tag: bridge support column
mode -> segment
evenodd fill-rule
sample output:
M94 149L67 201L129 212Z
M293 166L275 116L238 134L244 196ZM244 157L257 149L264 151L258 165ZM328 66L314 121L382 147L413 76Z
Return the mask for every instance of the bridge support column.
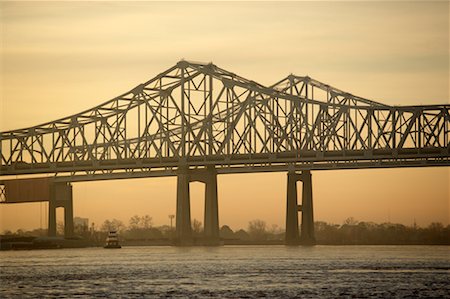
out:
M302 193L302 205L301 209L302 213L301 238L300 240L302 245L314 245L315 243L314 225L313 210L312 185L312 180L311 173L308 169L308 171L302 171L301 178L303 184Z
M74 232L73 213L73 190L71 185L66 185L65 190L66 188L66 198L64 206L64 218L65 224L64 229L65 227L64 233L66 238L74 236Z
M296 184L299 179L300 175L294 172L289 171L287 175L287 203L286 218L286 222L285 245L298 245L299 243L298 213L297 192L297 188Z
M177 176L177 194L176 217L176 226L177 244L182 246L187 245L192 245L193 243L191 223L190 204L190 199L189 184L190 180L187 168L184 167L179 169Z
M56 209L59 207L64 207L64 234L65 238L74 236L73 211L73 202L72 185L65 183L53 183L51 186L51 193L49 201L49 206L48 233L49 236L56 236L57 229L56 216Z
M53 237L56 236L56 226L57 228L56 221L56 201L54 197L55 196L50 196L48 208L49 208L48 213L48 235L49 237Z
M209 166L205 169L197 170L190 170L187 168L180 168L177 177L177 218L176 222L177 240L177 245L191 245L194 243L192 234L190 210L190 196L189 183L197 181L205 184L204 236L203 241L205 245L220 245L218 210L217 181L217 172L214 166Z
M218 212L217 180L217 173L214 166L208 166L205 176L205 201L204 224L204 232L206 241L208 245L219 245L220 241L219 231Z
M293 171L288 171L287 196L286 226L285 245L297 245L301 244L306 245L311 245L315 244L313 211L312 198L312 183L310 171L304 171L300 174ZM303 185L302 192L302 205L298 205L297 194L297 181L301 181ZM298 212L302 211L301 232L301 237L299 237L298 218Z

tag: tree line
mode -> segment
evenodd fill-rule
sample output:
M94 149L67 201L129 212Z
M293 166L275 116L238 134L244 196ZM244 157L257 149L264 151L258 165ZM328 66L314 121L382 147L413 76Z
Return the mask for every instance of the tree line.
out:
M420 227L416 225L410 226L394 223L383 223L379 224L371 222L358 221L351 217L340 224L332 224L322 221L315 222L315 235L317 244L338 245L361 245L394 244L433 244L450 245L450 225L445 226L437 221L425 227ZM92 223L90 227L84 226L75 226L75 234L83 238L103 242L108 232L113 230L118 232L122 240L161 240L165 239L169 240L175 238L175 228L167 225L154 227L152 217L148 215L139 216L135 215L129 219L128 225L117 219L105 220L98 228ZM222 240L267 243L279 241L280 244L284 239L284 230L276 225L268 226L265 221L257 219L249 222L247 228L234 231L227 225L223 225L220 229L220 236ZM3 235L45 236L48 230L38 229L31 231L19 230L14 233L7 231ZM203 232L203 227L200 221L193 219L192 228L194 238L202 238ZM58 229L59 234L63 235L63 225L59 224Z

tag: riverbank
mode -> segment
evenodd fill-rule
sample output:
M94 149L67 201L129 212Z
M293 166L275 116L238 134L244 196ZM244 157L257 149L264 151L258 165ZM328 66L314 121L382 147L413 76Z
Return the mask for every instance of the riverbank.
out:
M80 238L80 237L67 238L59 237L44 237L22 236L0 236L0 250L28 250L51 249L73 248L96 247L102 247L105 242ZM120 245L124 247L153 246L177 246L176 242L172 239L166 238L157 238L153 239L124 239L120 240ZM449 244L436 243L404 242L399 241L381 243L371 242L373 243L365 242L356 243L354 242L329 242L322 240L317 240L316 245L330 245L334 246L361 245L367 246L376 245L382 246L387 245L449 245ZM219 246L227 245L260 246L285 245L284 240L250 240L228 239L220 239ZM194 238L192 246L217 246L217 244L211 244L200 238Z
M47 249L74 248L93 247L97 245L92 242L81 238L73 237L75 238L51 237L45 237L23 236L0 236L0 250L24 250Z

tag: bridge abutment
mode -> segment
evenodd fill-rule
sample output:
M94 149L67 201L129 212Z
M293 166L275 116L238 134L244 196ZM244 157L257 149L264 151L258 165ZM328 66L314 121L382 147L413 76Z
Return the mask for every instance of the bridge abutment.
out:
M189 183L198 181L205 184L204 236L203 240L206 245L220 245L218 211L217 180L217 173L214 166L209 166L205 169L199 170L190 170L186 167L180 167L177 176L177 202L176 221L177 245L194 245L191 225L190 202L190 196Z
M59 206L64 208L64 237L70 237L74 235L73 212L73 202L72 185L65 183L53 183L50 188L49 208L48 217L48 236L56 236L57 229L56 216L56 210Z
M312 185L311 172L309 170L298 173L294 171L289 171L287 175L287 199L286 222L286 226L285 245L311 245L315 244L313 211L312 196ZM302 204L298 206L297 191L297 182L302 181ZM299 235L298 216L298 211L302 211L301 226L301 235Z

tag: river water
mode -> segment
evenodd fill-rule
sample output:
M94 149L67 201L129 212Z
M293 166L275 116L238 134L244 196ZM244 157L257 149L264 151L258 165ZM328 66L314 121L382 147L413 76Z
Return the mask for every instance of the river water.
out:
M360 298L419 297L450 298L450 246L325 246L303 247L267 246L225 246L221 247L126 247L116 250L96 248L0 252L0 297L70 297L178 297L201 298L209 297L230 298L247 298L266 297L275 298L356 297Z

